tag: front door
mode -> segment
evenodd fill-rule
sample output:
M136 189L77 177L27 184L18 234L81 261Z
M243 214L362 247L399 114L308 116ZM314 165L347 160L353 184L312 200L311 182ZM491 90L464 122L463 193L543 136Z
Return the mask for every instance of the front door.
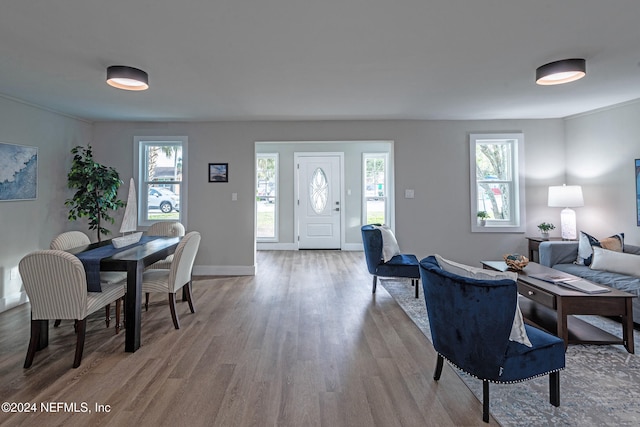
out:
M297 191L297 219L298 245L299 249L341 249L341 243L341 155L305 155L296 155L297 179L296 187Z

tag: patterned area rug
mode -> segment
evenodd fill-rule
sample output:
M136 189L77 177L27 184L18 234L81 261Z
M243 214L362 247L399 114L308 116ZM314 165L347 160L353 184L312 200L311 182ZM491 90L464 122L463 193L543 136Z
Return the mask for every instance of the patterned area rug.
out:
M566 368L561 373L561 406L557 408L549 403L548 376L514 384L490 384L490 413L503 426L640 426L640 356L628 353L622 345L570 345L566 353ZM418 327L430 339L429 325L424 298L420 288L420 298L416 299L410 283L406 281L383 279L379 282L399 304ZM621 325L611 320L597 316L579 316L583 319L617 336L621 336ZM482 401L482 382L458 370L453 368L477 397ZM633 337L637 348L640 344L640 333L636 330Z

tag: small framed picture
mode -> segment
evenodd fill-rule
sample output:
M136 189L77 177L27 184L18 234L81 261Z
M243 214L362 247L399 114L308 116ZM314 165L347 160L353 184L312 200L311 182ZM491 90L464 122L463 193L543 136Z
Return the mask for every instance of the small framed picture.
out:
M209 182L228 182L228 163L209 163Z

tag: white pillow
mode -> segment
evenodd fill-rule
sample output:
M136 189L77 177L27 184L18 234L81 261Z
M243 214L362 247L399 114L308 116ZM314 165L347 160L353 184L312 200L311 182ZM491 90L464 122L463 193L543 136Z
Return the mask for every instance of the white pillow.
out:
M376 228L380 230L382 235L383 247L383 258L384 262L388 262L390 260L395 256L401 254L399 246L397 241L392 230L386 225L376 226Z
M435 258L442 269L446 271L459 276L481 280L495 280L508 279L517 281L517 273L508 271L503 272L484 269L454 262L446 259L435 253ZM512 327L509 340L523 344L531 348L532 346L525 329L523 317L517 299L516 302L516 308Z
M593 249L593 259L590 268L594 270L599 270L633 276L640 277L640 256L633 254L620 252L609 250L594 246Z

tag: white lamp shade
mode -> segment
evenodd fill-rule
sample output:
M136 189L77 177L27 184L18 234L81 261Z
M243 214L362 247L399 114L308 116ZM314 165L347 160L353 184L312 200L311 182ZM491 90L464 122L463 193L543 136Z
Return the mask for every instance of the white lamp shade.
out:
M580 207L584 206L582 190L581 186L577 185L572 185L570 186L565 185L561 186L550 186L548 190L548 207L561 207L565 208L576 207Z

